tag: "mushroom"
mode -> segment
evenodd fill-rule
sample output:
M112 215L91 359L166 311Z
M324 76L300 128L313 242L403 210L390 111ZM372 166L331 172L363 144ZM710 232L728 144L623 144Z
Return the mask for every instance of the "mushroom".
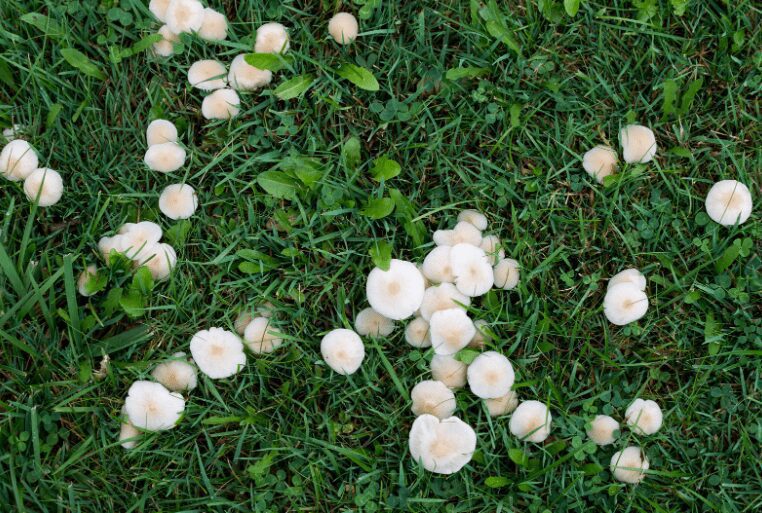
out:
M641 290L639 286L633 283L620 283L609 288L604 298L604 312L608 320L612 323L618 325L625 325L636 321L644 316L647 311L649 304L648 298L644 291Z
M481 231L469 222L463 221L459 221L452 230L438 230L434 232L433 237L435 244L439 246L443 245L452 246L463 243L478 247L481 243L482 237Z
M166 10L166 23L170 30L176 34L194 32L198 31L202 26L204 18L204 6L197 0L171 0Z
M421 305L425 290L423 277L415 265L406 261L392 259L386 272L379 268L374 268L368 276L366 287L367 298L372 308L382 315L393 320L400 320L410 317Z
M178 138L178 133L174 124L167 120L161 119L156 119L149 124L146 131L146 136L147 144L149 147L156 144L167 143L176 143Z
M451 247L443 245L441 246L436 246L424 259L421 269L422 274L430 281L436 283L451 283L455 281L450 262L450 255Z
M623 157L626 162L631 164L636 163L647 163L653 159L657 150L657 146L654 133L651 129L641 125L627 125L620 130L619 138L623 151Z
M470 306L471 302L470 298L459 291L453 284L446 283L427 288L424 293L423 299L420 305L420 314L425 320L430 321L433 314L438 311L453 308L464 308Z
M587 436L596 444L600 446L605 446L614 443L616 438L615 434L620 428L619 423L611 417L606 415L598 415L590 422L590 426L587 430Z
M544 441L549 435L551 427L552 416L545 404L536 400L522 401L514 411L510 419L509 428L513 435L525 441L537 443Z
M440 381L449 387L454 389L464 387L467 381L467 371L468 365L456 359L450 355L444 355L434 354L430 365L432 376L435 380Z
M234 322L234 326L235 330L239 335L243 336L246 328L253 319L254 318L251 312L244 310L239 313Z
M120 419L120 428L119 441L122 447L128 450L132 449L136 446L141 433L138 429L129 422L126 409L123 405L121 412Z
M88 285L97 277L97 266L92 264L86 267L79 276L77 282L77 286L79 294L85 297L93 295Z
M488 323L483 320L474 320L474 326L476 330L475 334L467 346L476 349L483 349L486 341L490 336L486 329L488 327Z
M707 194L705 202L705 206L707 213L712 220L724 226L732 226L736 224L740 225L747 221L750 216L753 207L751 193L746 185L735 180L723 180L714 184Z
M39 161L37 153L34 149L26 140L16 139L4 146L0 154L0 173L6 178L12 181L18 181L23 180L38 168Z
M637 433L641 434L650 435L655 433L661 428L663 420L663 414L658 404L652 400L645 400L637 398L626 410L625 415L625 419L629 427Z
M156 223L149 221L143 221L136 223L125 223L119 230L118 234L123 236L122 238L130 249L138 250L148 244L158 243L163 235L161 227Z
M493 269L493 278L495 286L506 290L512 290L517 286L520 278L519 268L519 264L516 260L508 258L500 260L497 265Z
M24 181L24 191L27 197L31 201L36 201L40 207L46 207L54 205L61 199L64 189L63 181L61 175L55 170L48 168L38 168L26 177Z
M617 154L613 149L605 145L598 145L585 153L583 157L583 168L590 176L596 179L599 183L603 183L605 177L614 174L617 168L617 163L618 159Z
M430 414L442 419L452 416L456 408L455 394L443 382L432 380L424 380L415 385L411 392L412 406L412 411L414 415L419 416L425 414Z
M230 65L230 70L228 76L228 82L233 89L241 91L256 90L269 84L272 79L272 72L269 70L263 70L250 65L245 60L245 54L240 54L234 58Z
M505 258L505 253L500 240L496 235L487 235L482 238L482 241L479 247L484 250L485 254L486 254L491 265L496 265Z
M198 32L198 36L204 40L213 41L221 41L227 38L228 23L224 14L207 7L204 11L202 24Z
M202 114L207 120L224 119L229 119L236 116L240 111L240 100L238 95L233 89L217 89L212 93L204 98L202 102Z
M137 428L149 431L159 431L171 429L175 426L183 414L185 406L185 401L181 395L170 391L161 384L148 381L135 381L129 388L124 407L130 423Z
M141 252L139 256L136 260L137 265L146 265L155 281L162 281L168 278L173 268L175 267L177 259L176 253L170 244L163 243L148 244Z
M509 360L503 355L495 351L488 351L478 355L468 367L467 376L469 387L474 394L479 397L485 399L493 399L506 395L511 389L515 380L515 375L514 370Z
M639 447L629 446L623 450L615 453L612 457L610 463L610 469L615 479L621 482L632 484L637 484L645 478L645 473L649 468L649 461L645 455Z
M188 81L192 86L204 91L210 91L225 88L227 84L227 71L225 67L221 62L210 59L195 61L190 67L187 74Z
M441 474L452 474L464 467L472 458L476 445L476 434L470 426L456 417L451 417L442 420L432 415L425 414L418 417L412 425L409 436L409 450L414 460L422 465L425 470Z
M258 53L285 53L289 48L289 37L286 28L280 23L271 22L262 25L257 29L254 50Z
M246 345L252 352L257 354L270 353L283 344L283 338L275 329L270 326L270 319L266 317L254 317L251 321L245 328L243 337Z
M161 22L167 22L167 10L169 6L171 0L150 0L149 5L149 9L154 16Z
M353 331L348 329L334 329L325 335L321 341L321 353L328 366L336 372L343 375L350 375L358 370L365 356L365 348L359 335Z
M178 35L170 30L168 25L164 24L158 31L158 34L162 36L161 40L153 44L153 49L154 53L160 56L165 57L171 56L174 52L174 43L178 41L179 39Z
M451 355L456 353L461 349L467 346L473 337L476 331L473 323L466 313L462 308L451 308L437 311L431 316L430 325L430 336L433 348L436 354Z
M189 363L184 352L177 352L172 355L172 358L157 365L153 370L151 374L154 379L169 390L175 392L191 391L197 387L197 369L190 363Z
M371 308L365 308L357 314L354 325L356 332L362 336L385 337L391 334L394 330L394 322L390 319L380 314Z
M186 157L186 153L185 149L175 142L167 142L151 145L147 150L144 157L144 161L148 168L155 171L166 173L175 171L184 165Z
M203 373L212 379L227 378L239 372L246 362L243 344L240 338L231 332L220 328L212 328L197 332L190 341L190 349L194 362Z
M496 417L508 414L514 411L518 404L518 395L512 390L505 394L496 398L492 398L484 399L485 406L486 406L491 417Z
M159 208L164 215L173 220L182 219L186 219L192 216L196 210L198 205L198 199L194 188L189 185L177 183L167 186L162 192L159 198Z
M407 343L416 348L422 348L431 346L431 342L429 334L429 323L421 317L417 317L408 323L405 330L405 339Z
M347 45L353 42L356 38L358 34L359 28L358 22L353 14L345 12L341 12L334 15L329 21L328 26L328 30L333 39L338 43L343 45Z
M641 291L645 291L646 287L646 278L638 269L630 268L616 274L609 279L607 289L611 289L612 287L621 283L630 283L636 285Z
M465 243L459 243L452 247L450 254L452 267L455 278L455 285L460 292L468 296L474 297L483 295L491 289L494 283L494 275L493 270L485 253L481 248Z
M460 212L457 218L457 222L466 222L471 224L475 227L480 231L484 231L488 225L488 220L484 214L476 210L471 209L467 209Z

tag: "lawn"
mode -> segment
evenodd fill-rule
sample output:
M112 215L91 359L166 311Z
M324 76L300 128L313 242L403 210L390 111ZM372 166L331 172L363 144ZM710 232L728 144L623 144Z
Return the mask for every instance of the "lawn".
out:
M60 203L43 209L27 201L20 182L0 181L0 512L197 512L374 511L515 512L606 511L637 512L749 512L762 510L762 338L759 205L745 224L726 228L711 221L704 210L705 194L718 179L744 182L759 203L762 162L760 125L761 9L750 0L516 1L207 1L231 21L228 40L216 45L186 34L170 59L152 56L150 36L160 27L143 0L0 1L0 128L18 124L45 166L59 170L66 188ZM480 209L522 271L517 289L490 291L468 311L495 334L487 344L513 361L519 398L545 401L553 414L553 430L545 443L524 443L509 433L508 416L492 418L468 388L457 391L457 415L477 431L477 454L460 472L446 477L425 471L409 456L410 388L430 376L431 351L406 345L403 320L390 337L364 337L366 360L351 377L332 372L320 355L320 339L331 328L351 328L355 315L366 306L365 281L381 245L398 258L419 262L433 247L431 232L452 226L464 208ZM120 412L128 387L175 351L187 351L193 333L216 326L232 330L238 312L271 301L275 322L287 342L272 354L250 355L242 372L227 380L200 378L177 428L144 436L134 450L119 445ZM202 92L187 84L187 69L195 60L214 57L225 63L252 49L256 28L267 21L281 22L290 29L290 58L264 90L241 94L241 114L228 121L208 121L201 116ZM140 219L156 221L177 251L178 262L169 280L133 292L133 271L118 266L108 271L97 249L99 237ZM582 169L582 155L598 143L619 148L618 129L635 121L655 131L658 154L649 164L622 165L613 178L600 185ZM625 428L615 445L596 448L585 436L585 423L600 412L620 419L636 396L658 401L665 423L656 435L640 436ZM621 327L609 323L601 310L608 277L633 266L647 275L650 309L640 321ZM145 169L145 127L156 117L174 121L189 155L180 171L166 175ZM160 191L175 182L188 182L198 191L200 207L187 221L171 221L157 209ZM638 486L619 483L608 470L611 454L629 445L642 446L651 463L649 473ZM327 34L328 19L342 9L360 18L360 35L353 45L339 46ZM88 299L77 294L77 276L92 262L106 271L105 289ZM379 83L377 92L343 77L343 62L368 69ZM400 164L400 175L376 181L373 168L382 156ZM275 88L297 76L294 98Z

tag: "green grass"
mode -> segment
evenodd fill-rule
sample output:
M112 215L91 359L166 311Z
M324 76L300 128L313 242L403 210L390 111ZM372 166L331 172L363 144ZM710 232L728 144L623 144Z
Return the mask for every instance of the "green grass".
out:
M44 210L29 205L18 183L0 181L0 510L37 512L272 511L382 511L509 512L513 511L750 512L762 508L760 393L762 345L759 208L742 227L720 228L703 214L703 199L711 183L724 177L742 180L760 200L760 9L750 1L689 1L683 17L672 12L681 2L584 2L575 18L539 12L536 2L502 2L498 19L520 48L520 55L492 36L467 1L381 2L362 23L358 42L344 49L326 39L326 23L339 2L223 2L234 29L228 41L216 47L188 37L183 53L163 62L143 52L115 63L109 57L159 28L140 0L49 2L10 0L0 3L0 124L22 124L44 163L61 171L68 189L60 204ZM367 358L359 373L346 378L331 372L319 358L319 337L333 327L350 326L355 313L365 307L364 282L377 239L392 243L394 256L420 261L431 246L430 231L453 224L459 208L481 208L523 271L516 291L494 291L476 303L472 316L489 321L498 348L515 362L519 396L547 401L555 418L551 438L544 444L523 444L509 434L507 418L491 419L469 391L457 392L458 414L478 431L477 457L458 474L445 478L420 471L407 452L407 432L413 420L405 394L418 380L427 379L429 354L409 349L399 328L388 340L366 340ZM273 355L254 357L234 380L201 380L177 429L148 437L130 453L118 446L119 411L130 382L146 377L155 363L187 346L193 332L213 326L231 327L238 310L271 300L288 343ZM106 292L87 300L77 294L74 281L86 263L98 262L96 240L129 220L156 220L168 231L173 225L157 211L158 193L181 179L197 188L202 206L190 221L173 278L155 288L144 316L134 319L105 304ZM219 56L225 62L251 48L254 28L269 19L290 26L295 69L278 72L272 87L298 74L312 73L317 79L303 97L282 102L267 92L241 95L245 111L231 122L206 123L200 115L201 94L185 85L185 71L195 59ZM617 129L633 119L655 128L659 157L648 166L626 166L607 188L592 182L581 168L581 154L596 143L618 144ZM583 424L599 411L619 418L635 396L658 400L665 412L665 425L656 436L638 437L625 430L615 446L587 451ZM600 308L608 276L633 266L648 275L651 309L639 323L622 328L608 324ZM145 125L159 115L175 122L190 153L187 165L170 177L147 171L142 164ZM313 189L301 186L294 201L272 198L255 181L290 154L316 158L323 174ZM653 471L637 488L616 483L606 469L612 453L630 443L643 444ZM369 68L381 84L378 93L364 92L334 73L344 60ZM391 188L407 199L389 216L376 221L359 214L368 199L389 196ZM107 79L88 77L63 60L60 50L78 49L98 66ZM401 164L402 173L383 184L371 179L372 160L384 153ZM241 249L261 251L262 273L241 272ZM349 166L341 148L351 136L361 140L361 165ZM486 67L485 75L452 81L443 78L448 68ZM19 18L32 11L51 17L59 26L42 30ZM680 97L699 77L704 83L683 111ZM105 353L111 358L108 376L98 381L93 375ZM108 289L129 283L131 276L114 271Z

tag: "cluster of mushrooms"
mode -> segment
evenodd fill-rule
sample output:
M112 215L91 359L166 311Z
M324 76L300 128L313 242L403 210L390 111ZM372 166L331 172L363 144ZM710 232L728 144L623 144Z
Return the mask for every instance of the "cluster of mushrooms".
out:
M3 134L9 141L0 152L0 174L7 179L14 182L23 181L23 190L29 201L34 202L41 207L48 207L54 205L61 199L64 189L63 181L59 172L53 169L45 167L39 167L39 157L34 147L27 141L17 137L16 126L12 129L5 129Z

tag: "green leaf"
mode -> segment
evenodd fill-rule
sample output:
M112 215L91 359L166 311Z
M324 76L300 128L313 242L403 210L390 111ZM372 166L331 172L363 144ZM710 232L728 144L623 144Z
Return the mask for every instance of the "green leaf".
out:
M481 67L461 67L459 68L452 68L447 71L445 77L449 80L454 81L465 78L474 78L489 74L489 69Z
M597 475L605 469L601 465L594 463L589 463L584 465L583 465L582 469L585 474L589 476Z
M525 466L528 464L529 458L527 454L523 450L519 448L511 448L508 452L509 457L516 465L521 466Z
M522 106L523 105L515 103L511 105L510 110L511 128L517 128L521 125L521 121L520 117Z
M69 64L80 71L84 74L100 80L105 80L106 76L97 65L92 62L86 55L73 48L65 48L60 50L62 56Z
M246 261L239 264L239 270L247 274L259 274L274 269L278 267L278 261L267 254L257 250L251 249L240 249L235 254Z
M298 183L291 177L285 173L277 171L266 171L261 173L257 177L257 182L264 190L275 198L288 199L292 200L296 199L298 188Z
M123 310L131 317L139 317L143 315L145 310L144 296L138 291L131 288L127 293L123 293L119 299L119 303Z
M267 70L275 72L285 68L293 63L293 56L287 55L268 53L251 53L244 56L244 60L250 65L261 70Z
M741 250L740 240L737 240L725 250L719 259L715 263L715 269L717 273L721 273L725 271L736 259L739 255ZM738 244L734 243L738 241Z
M59 103L54 103L50 108L46 120L46 126L51 127L54 123L63 107L63 105Z
M688 113L696 95L701 89L703 85L703 79L699 78L699 79L692 81L689 85L687 89L683 94L679 111L679 114L682 116Z
M415 246L419 246L423 244L427 231L421 220L414 220L418 213L410 200L397 189L390 189L389 194L395 204L396 212L395 216L403 223L403 227L412 240Z
M0 81L1 81L10 87L15 89L16 83L15 85L15 80L12 72L9 66L4 61L0 61Z
M35 12L22 15L19 19L24 22L33 26L47 35L53 37L61 37L65 34L63 29L59 23L50 17Z
M510 31L500 23L494 20L488 20L486 24L487 31L495 38L502 42L510 49L520 56L521 53L521 49L512 32Z
M384 240L377 240L375 244L370 249L370 255L375 266L384 271L388 271L389 270L392 253L392 245Z
M337 74L341 77L351 82L360 88L365 90L374 92L379 90L379 83L370 71L364 68L351 63L344 63L337 69Z
M139 266L134 275L131 286L131 292L135 291L144 296L149 296L154 288L154 280L150 271L147 266ZM158 257L157 254L154 258Z
M174 247L183 247L192 226L191 222L186 219L177 222L168 229L165 233L165 235L169 243Z
M485 479L485 485L490 488L499 488L507 486L511 481L507 477L499 476L491 476Z
M130 54L133 55L150 49L152 45L162 40L164 37L160 34L152 34L142 38L142 39L134 44L130 48Z
M309 74L304 74L292 78L281 84L274 90L274 94L281 100L288 100L298 97L308 90L314 81L313 75Z
M102 290L106 287L108 279L105 273L97 272L94 274L90 274L84 285L85 292L90 296L94 295Z
M474 360L481 352L475 350L466 348L459 351L456 355L456 360L460 361L468 365L470 365Z
M564 8L567 14L571 17L576 16L580 6L580 0L564 0Z
M380 181L382 180L387 181L399 175L401 171L401 167L400 164L385 155L383 155L374 160L374 164L370 171L376 181Z
M383 218L391 214L395 208L395 204L391 198L383 197L384 198L373 199L369 200L360 212L360 214L375 220Z
M722 328L720 323L716 321L713 314L710 312L706 315L704 330L704 337L705 341L708 345L708 352L712 357L718 353L721 346L722 334Z
M361 159L361 144L359 139L353 136L348 139L343 146L342 150L342 154L348 168L353 169L357 168Z
M670 79L663 82L663 105L662 109L665 116L673 114L675 111L675 104L677 99L678 87L676 81Z

